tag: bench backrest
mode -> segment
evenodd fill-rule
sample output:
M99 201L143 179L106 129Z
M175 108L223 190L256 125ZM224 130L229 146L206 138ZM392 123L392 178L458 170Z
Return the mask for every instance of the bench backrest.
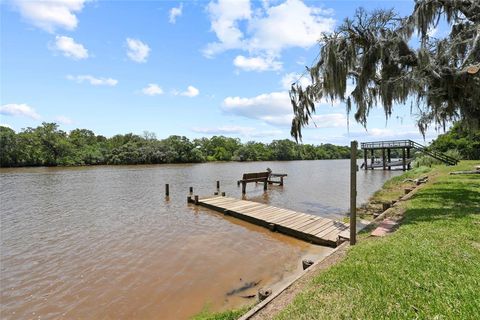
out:
M256 173L247 173L243 174L243 180L254 179L268 179L270 173L268 172L260 172Z

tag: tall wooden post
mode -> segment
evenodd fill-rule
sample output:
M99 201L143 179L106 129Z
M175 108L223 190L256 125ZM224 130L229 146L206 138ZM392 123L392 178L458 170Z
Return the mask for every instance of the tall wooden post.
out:
M169 184L165 184L165 196L167 196L168 198L169 194Z
M408 146L407 151L407 158L409 161L407 167L408 171L409 170L411 169L410 154L410 149Z
M371 149L371 168L373 171L374 167L373 169L374 159L374 149Z
M242 194L246 194L246 182L242 181Z
M266 178L264 181L264 183L263 190L266 191L267 191L267 186L268 182Z
M356 187L357 181L356 182L357 172L357 165L356 160L357 148L358 144L357 141L351 141L351 152L350 185L350 245L355 245L356 241L356 203L357 191Z
M189 187L189 193L192 194L193 194L193 187Z
M383 170L386 170L386 162L385 149L382 149L382 158Z
M216 185L217 189L220 189L220 181L216 181Z
M388 163L392 162L391 161L391 150L389 147L387 150L387 155ZM391 166L388 166L388 170L391 170Z
M406 171L406 152L405 148L402 148L402 165L403 171Z
M367 149L364 149L364 162L365 170L368 170L367 153Z

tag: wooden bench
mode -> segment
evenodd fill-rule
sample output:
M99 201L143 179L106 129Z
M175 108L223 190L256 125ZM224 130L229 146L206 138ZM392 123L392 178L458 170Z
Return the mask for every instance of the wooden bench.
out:
M279 174L271 173L269 177L268 183L270 184L274 184L275 183L280 185L278 186L283 186L284 182L284 177L288 176L286 175L288 174ZM279 178L279 180L272 180L272 178Z
M242 185L242 194L246 194L246 184L249 183L255 182L255 183L259 182L263 182L264 184L264 188L265 192L267 189L267 185L270 174L270 172L266 171L267 172L249 173L244 173L242 179L237 181L237 185L243 184Z

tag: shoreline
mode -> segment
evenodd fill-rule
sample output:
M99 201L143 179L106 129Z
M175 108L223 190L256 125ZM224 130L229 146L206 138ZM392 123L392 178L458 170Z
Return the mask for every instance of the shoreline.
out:
M395 200L396 203L372 220L369 225L358 233L359 237L359 242L372 242L377 240L368 237L370 231L385 217L392 217L393 219L402 220L407 209L410 205L410 199L427 185L430 190L432 185L439 175L444 177L446 173L440 174L437 166L433 168L416 168L401 175L387 180L383 186L375 192L363 209L369 214L375 212L368 212L369 210L378 211L378 207L384 202ZM274 292L271 297L259 303L242 315L239 319L271 319L284 310L284 308L292 303L297 295L305 292L309 285L314 279L334 265L341 265L351 248L348 243L344 243L327 256L314 264L288 285L283 286L280 292ZM412 187L412 183L403 180L414 177L418 177L424 175L429 175L430 182L414 187L412 191L405 195L403 190L405 186ZM228 317L222 318L219 313L217 319L236 319L239 317ZM209 319L207 316L200 319Z

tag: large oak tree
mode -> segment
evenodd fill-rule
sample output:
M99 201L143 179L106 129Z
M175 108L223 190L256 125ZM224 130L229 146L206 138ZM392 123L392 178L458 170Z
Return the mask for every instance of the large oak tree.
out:
M345 102L349 113L355 107L355 120L366 127L369 111L376 106L383 106L387 118L391 115L393 106L413 101L410 112L417 115L417 124L422 134L430 124L444 128L449 121L461 120L466 125L475 128L479 127L480 117L480 0L417 0L412 14L407 17L401 17L392 10L380 10L369 12L359 8L353 19L346 19L333 33L321 35L320 50L317 61L306 69L312 84L303 87L299 81L291 85L290 95L294 113L291 130L292 136L298 141L302 136L302 127L308 124L315 109L315 104L323 98ZM430 32L440 25L449 25L450 30L447 36L439 38L432 36ZM347 86L350 82L354 84L353 92L347 94Z

